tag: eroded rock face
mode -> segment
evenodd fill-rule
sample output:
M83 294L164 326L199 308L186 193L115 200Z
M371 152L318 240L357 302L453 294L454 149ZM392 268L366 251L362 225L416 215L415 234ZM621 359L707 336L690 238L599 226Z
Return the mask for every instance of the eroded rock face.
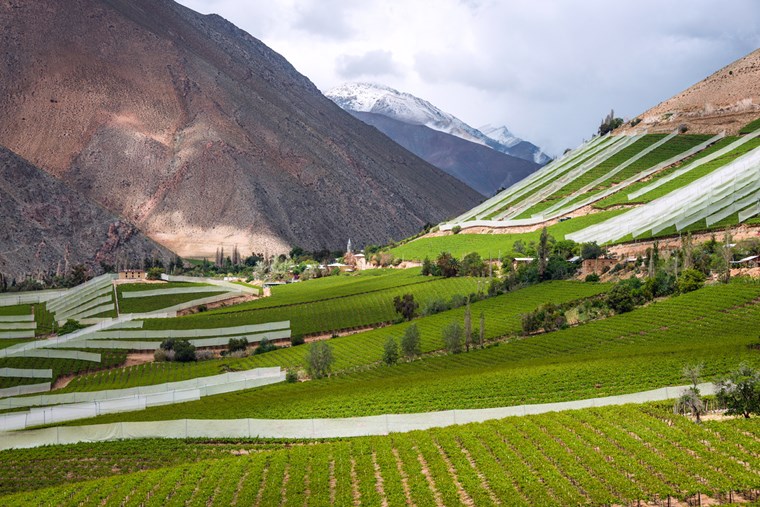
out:
M704 134L717 133L725 130L728 135L736 135L743 126L760 117L760 48L721 69L685 90L666 100L638 116L642 121L635 127L639 129L646 128L650 133L671 131L682 125L687 127L689 133L700 133ZM630 124L625 124L617 131L622 133L631 130Z
M88 0L19 2L0 2L0 27L4 50L0 56L0 143L133 224L152 238L184 256L213 256L218 246L237 244L242 251L278 253L295 244L308 248L340 248L350 236L358 245L411 235L427 222L435 223L471 207L481 199L475 191L414 156L333 104L286 61L259 41L215 15L203 16L168 0Z
M125 222L53 177L0 146L0 272L10 279L58 270L64 271L75 264L83 263L98 271L102 262L112 265L139 265L145 257L157 258L167 262L172 258L171 252L142 235L134 225Z

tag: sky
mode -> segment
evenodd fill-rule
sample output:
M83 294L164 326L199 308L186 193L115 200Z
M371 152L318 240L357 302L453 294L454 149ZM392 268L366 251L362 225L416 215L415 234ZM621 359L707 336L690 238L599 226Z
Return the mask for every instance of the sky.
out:
M538 145L554 156L592 136L605 115L614 108L617 117L632 118L760 46L760 0L740 0L412 0L178 0L184 5L205 14L220 14L285 57L322 91L352 81L380 83L423 98L475 128L485 124L506 125L514 134Z

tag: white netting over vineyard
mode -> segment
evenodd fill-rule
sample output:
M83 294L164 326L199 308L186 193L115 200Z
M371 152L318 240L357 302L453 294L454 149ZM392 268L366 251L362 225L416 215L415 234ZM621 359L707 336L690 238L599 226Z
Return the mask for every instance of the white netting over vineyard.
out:
M227 288L215 286L195 286L191 287L179 287L150 290L145 290L123 291L121 295L121 299L143 298L148 297L172 295L223 292L228 292Z
M760 147L732 162L689 184L645 205L579 231L566 235L568 239L578 242L596 241L600 244L624 238L629 235L636 237L648 231L658 232L674 225L678 229L705 218L728 206L734 201L750 196L757 186L760 175Z

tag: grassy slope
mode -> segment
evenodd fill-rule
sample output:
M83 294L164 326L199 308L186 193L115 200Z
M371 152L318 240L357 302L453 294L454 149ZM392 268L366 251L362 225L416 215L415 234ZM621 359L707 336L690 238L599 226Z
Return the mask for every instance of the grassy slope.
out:
M311 382L268 386L260 389L211 397L199 401L127 414L118 414L74 423L185 418L230 418L249 417L278 418L329 417L499 406L569 400L633 392L680 383L683 365L704 362L706 377L724 374L744 361L760 365L760 357L747 346L758 339L752 325L760 320L760 284L735 283L727 286L714 286L647 306L629 313L558 332L526 338L467 354L439 356L391 367L381 367ZM336 352L346 352L335 341ZM384 342L382 334L376 343Z
M427 257L434 260L441 252L447 251L460 258L470 252L477 252L483 257L496 259L500 255L519 256L512 248L515 241L520 240L526 243L530 241L538 241L540 234L540 229L529 233L487 234L462 234L420 238L390 250L395 257L420 260ZM550 234L557 240L564 239L565 234L579 230L622 213L625 210L612 210L599 213L591 214L555 224L547 228Z

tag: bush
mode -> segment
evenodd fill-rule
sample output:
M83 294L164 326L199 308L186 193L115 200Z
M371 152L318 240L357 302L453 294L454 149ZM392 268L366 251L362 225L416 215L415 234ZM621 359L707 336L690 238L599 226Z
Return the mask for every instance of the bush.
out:
M311 344L306 355L306 367L309 374L312 378L322 378L328 376L331 370L334 359L331 346L325 341L318 341Z
M58 330L58 335L60 336L71 333L78 330L87 327L78 321L73 319L68 319Z
M635 306L634 298L632 294L633 290L630 284L618 283L611 289L606 298L607 304L611 309L618 313L625 313L631 311Z
M257 355L262 354L273 351L279 349L276 345L270 342L267 338L263 338L260 342L258 346L253 352L253 355Z
M463 331L461 326L458 322L454 321L443 329L443 339L445 348L451 353L457 354L462 352L462 341Z
M424 276L429 276L433 274L433 265L429 258L430 257L425 257L423 261L422 266L421 274Z
M201 361L215 359L216 356L212 350L204 349L205 350L200 350L195 352L195 356L197 361Z
M461 230L461 226L457 225L456 224L451 230L453 234L458 234Z
M591 273L585 277L585 281L588 282L598 282L601 280L600 279L599 275L595 273Z
M687 269L682 272L676 284L678 292L682 294L702 288L707 277L700 271L693 269Z
M230 338L228 342L228 352L232 353L233 352L242 350L246 350L249 343L246 337L240 338Z
M414 295L410 293L399 296L395 296L393 300L394 307L397 313L401 314L408 322L413 319L420 304L414 301Z
M594 259L598 258L602 255L603 251L601 247L595 242L585 243L581 245L581 256L584 260L589 259Z
M476 252L472 252L463 257L459 274L466 276L480 277L485 275L486 270L486 266L480 255Z
M412 324L405 329L404 334L401 339L401 348L403 355L407 358L412 358L421 354L420 341L420 334L416 324Z
M294 346L301 345L305 343L305 338L301 335L292 335L290 341L291 339L291 345Z
M443 300L439 298L436 298L429 301L422 310L422 316L428 316L436 314L450 309L450 306Z
M154 361L157 362L167 362L172 360L173 358L173 351L168 351L160 348L155 350L154 355ZM167 357L169 352L172 352L172 356L171 358Z
M157 280L161 279L161 275L163 272L162 268L156 267L154 267L147 270L146 277L149 280Z
M459 269L459 264L456 258L455 258L448 252L442 252L438 257L436 261L436 265L439 271L440 275L448 278L457 276Z
M286 382L289 383L296 383L298 380L298 374L296 371L292 370L287 370L286 373Z
M454 294L451 298L449 305L450 308L453 309L461 307L467 304L467 298L464 296L460 294Z
M546 332L549 332L567 327L567 320L561 308L551 303L547 303L538 307L535 311L522 315L522 326L524 334L529 334L542 329Z
M727 407L726 413L730 415L741 415L746 418L749 418L751 414L760 414L760 372L743 363L737 370L730 374L727 378L721 379L715 384L718 391L717 396L718 400Z
M169 361L173 360L179 362L189 362L197 360L195 355L196 347L187 340L185 339L181 339L169 338L161 342L160 348L167 352L166 356Z
M398 345L396 341L393 337L389 337L384 346L383 361L388 365L393 365L397 363L399 358L399 350Z
M179 362L191 362L196 360L196 347L187 340L181 339L183 340L177 340L174 344L173 350L174 352L174 361Z

